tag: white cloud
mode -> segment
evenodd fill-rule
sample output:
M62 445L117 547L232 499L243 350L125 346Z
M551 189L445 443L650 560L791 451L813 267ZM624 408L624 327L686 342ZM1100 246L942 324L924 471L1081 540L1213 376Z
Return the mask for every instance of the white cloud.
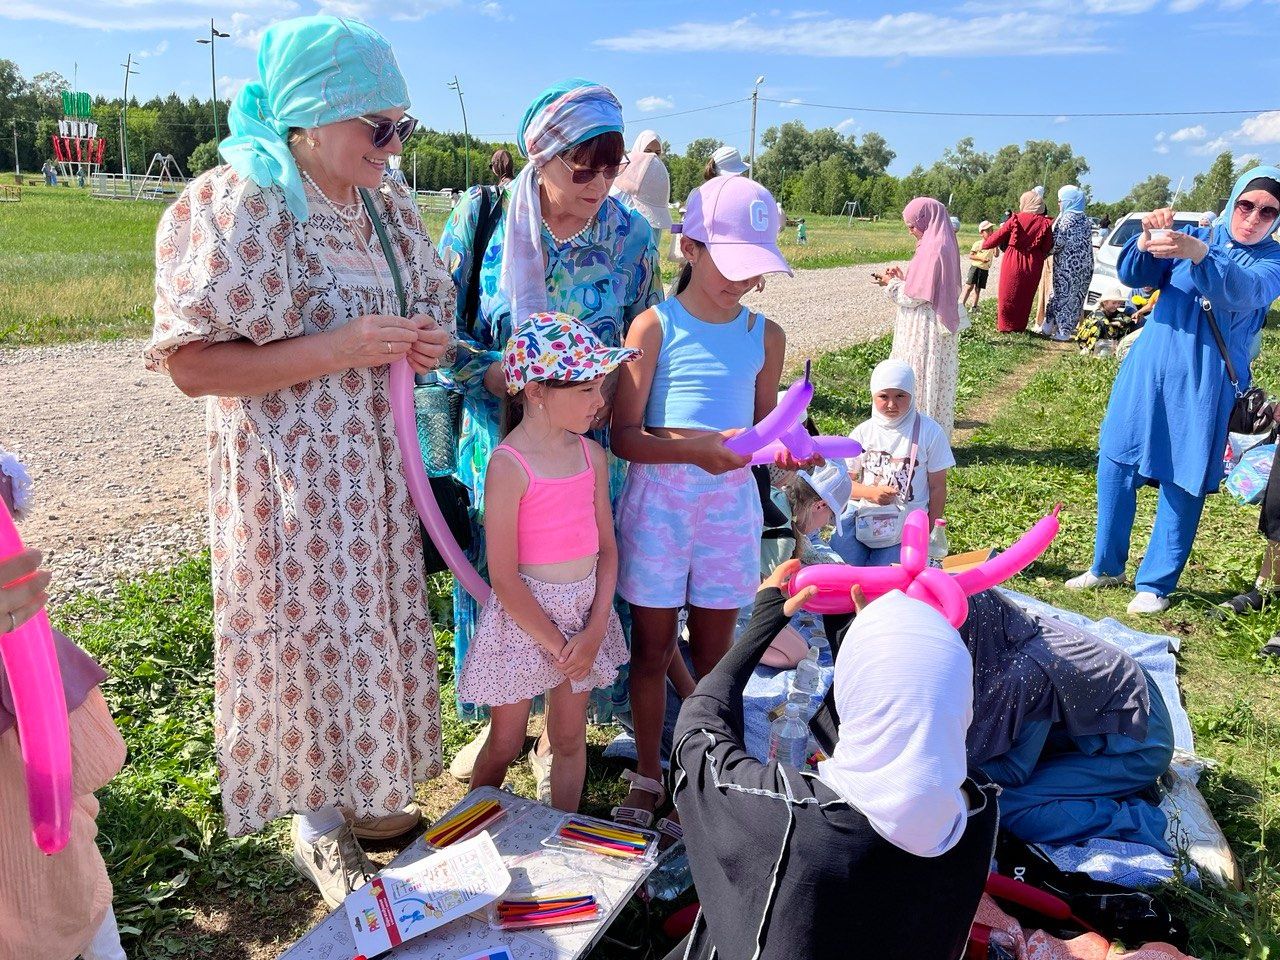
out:
M151 50L145 50L135 55L137 59L143 59L155 56L159 56L165 53L169 47L169 40L162 40Z
M511 15L507 14L501 3L491 1L480 4L478 10L482 15L498 21L509 21L513 19Z
M1169 153L1170 147L1165 143L1157 143L1153 149L1156 154L1165 154Z
M1169 135L1169 139L1174 142L1195 141L1203 140L1207 135L1207 131L1203 125L1196 125L1182 128Z
M643 113L650 113L662 109L672 109L675 104L671 98L651 95L640 98L636 102L636 106L639 111Z
M1224 150L1243 145L1267 145L1280 143L1280 110L1276 111L1267 111L1245 119L1236 129L1221 134L1193 148L1193 152L1206 155L1219 153Z
M778 105L784 108L791 109L799 107L802 103L800 99L792 96Z
M230 100L235 98L243 87L250 82L251 78L243 77L233 77L225 75L218 78L217 88L219 98L225 100Z
M835 130L842 133L846 133L858 130L858 125L854 117L849 117L842 120L835 125Z
M1202 6L1205 0L1171 0L1169 7L1170 12L1177 13L1183 13L1190 12Z
M1163 131L1159 131L1155 136L1155 140L1158 142L1162 142L1166 140L1167 134Z
M723 22L682 22L671 27L638 29L629 34L596 39L595 46L622 52L744 52L851 58L881 58L939 56L1039 55L1049 53L1101 53L1106 49L1092 35L1094 28L1054 9L1043 12L1011 12L960 18L921 12L907 12L870 19L833 18L817 21L762 20L754 15ZM1010 35L1020 38L1016 47L1008 44ZM1126 0L1113 0L1126 7Z
M1069 117L1064 115L1060 115L1055 117L1053 121L1054 124L1064 124L1069 122Z

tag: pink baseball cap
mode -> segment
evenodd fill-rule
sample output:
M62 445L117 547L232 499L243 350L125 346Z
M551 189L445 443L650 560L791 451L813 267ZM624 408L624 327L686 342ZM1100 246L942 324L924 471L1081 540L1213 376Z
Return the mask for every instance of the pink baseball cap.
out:
M707 246L715 266L729 280L740 281L771 273L793 273L776 244L781 221L778 206L770 192L754 181L740 175L722 175L707 181L689 196L681 233Z

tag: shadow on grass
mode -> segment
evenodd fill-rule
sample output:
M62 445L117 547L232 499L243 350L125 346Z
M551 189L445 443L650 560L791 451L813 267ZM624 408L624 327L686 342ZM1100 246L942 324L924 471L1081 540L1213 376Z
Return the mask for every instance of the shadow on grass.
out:
M1083 445L1034 449L999 443L983 443L979 442L957 447L954 451L958 466L962 467L987 464L1002 463L1018 466L1043 466L1058 469L1082 469L1091 470L1096 466L1098 456L1096 447L1091 448Z

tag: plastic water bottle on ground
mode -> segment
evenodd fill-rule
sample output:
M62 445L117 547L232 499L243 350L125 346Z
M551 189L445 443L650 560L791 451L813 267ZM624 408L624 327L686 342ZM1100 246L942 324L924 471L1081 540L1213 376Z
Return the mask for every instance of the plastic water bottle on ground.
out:
M652 900L674 901L693 885L684 841L681 840L660 855L656 865L645 882L645 891Z
M773 722L771 729L769 759L798 770L805 769L808 753L809 730L807 724L802 718L800 704L789 700L785 707L783 715Z
M796 703L800 708L800 719L807 723L817 708L817 701L821 684L821 674L818 662L819 652L817 646L810 646L806 657L797 664L788 697L788 701Z

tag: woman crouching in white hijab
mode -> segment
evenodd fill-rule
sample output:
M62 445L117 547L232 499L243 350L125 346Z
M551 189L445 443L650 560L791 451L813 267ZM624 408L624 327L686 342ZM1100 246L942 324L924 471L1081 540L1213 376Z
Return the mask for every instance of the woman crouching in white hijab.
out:
M848 956L867 948L878 960L962 957L993 852L997 820L994 786L978 786L966 772L965 737L972 711L972 664L958 633L933 609L896 591L868 605L851 627L836 663L834 698L841 720L838 745L816 774L755 760L744 747L743 688L765 650L808 594L788 600L782 587L800 566L794 560L781 565L761 587L748 630L682 705L672 760L673 793L683 824L692 874L702 907L690 936L669 957L738 959Z

